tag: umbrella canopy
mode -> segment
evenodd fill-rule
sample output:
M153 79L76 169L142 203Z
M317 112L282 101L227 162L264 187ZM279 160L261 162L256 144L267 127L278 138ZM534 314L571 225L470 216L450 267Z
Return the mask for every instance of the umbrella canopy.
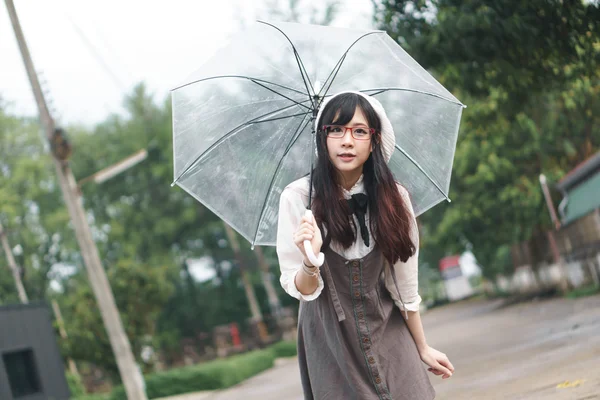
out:
M174 183L180 186L235 229L254 245L275 245L279 196L289 183L310 173L314 151L314 118L323 99L341 91L359 91L377 98L383 105L395 131L396 149L388 164L397 180L411 192L416 215L420 214L448 197L452 164L463 105L383 31L363 31L303 24L259 22L240 34L208 60L201 68L172 91L173 117Z

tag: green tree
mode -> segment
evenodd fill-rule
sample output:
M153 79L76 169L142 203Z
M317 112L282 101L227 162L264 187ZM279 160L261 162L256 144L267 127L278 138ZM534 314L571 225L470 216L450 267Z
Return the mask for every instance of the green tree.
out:
M142 264L127 260L121 260L109 269L108 276L125 329L131 343L133 353L141 366L151 370L152 364L145 365L141 357L142 347L147 346L156 349L158 345L156 338L156 322L174 289L169 275L173 273L168 266ZM118 378L118 371L109 341L99 313L93 311L99 309L85 277L74 277L69 284L73 287L68 296L61 297L62 309L67 325L69 337L68 341L62 342L64 355L78 361L84 361L100 367L114 379Z
M512 95L509 102L519 107L522 101L542 90L561 87L569 78L568 73L563 67L567 65L576 65L588 74L597 68L597 58L594 50L599 32L600 10L597 3L578 0L561 1L557 0L536 0L525 2L510 0L491 1L481 0L434 0L422 1L374 0L376 11L376 22L393 37L424 66L437 72L451 88L460 88L472 94L487 95L495 88L502 88Z
M193 241L201 214L206 214L206 210L195 206L197 202L181 190L169 187L172 180L172 148L170 107L167 102L159 106L154 103L153 95L147 91L144 85L139 85L125 101L126 108L129 113L127 118L111 117L97 127L92 134L83 133L73 138L78 149L73 158L74 170L80 180L144 148L148 150L148 159L100 185L87 184L83 186L85 204L107 233L102 239L105 248L102 252L110 263L123 257L131 257L143 262L155 259L164 260L179 256L177 251L194 247Z
M153 94L147 92L144 85L139 85L126 100L126 107L129 113L126 117L111 117L95 128L93 135L81 130L72 137L78 150L73 157L74 171L80 179L118 161L142 148L148 148L149 158L100 185L86 184L82 187L84 201L94 220L100 252L109 271L121 260L129 260L146 265L151 269L156 265L162 265L170 271L168 278L175 291L172 297L164 303L156 334L158 346L168 347L170 351L179 351L181 338L196 338L200 332L209 333L215 325L233 321L244 322L248 316L248 306L238 303L244 300L244 290L238 286L239 274L235 272L228 275L232 280L230 287L236 287L236 292L213 289L214 283L199 284L182 268L190 258L211 257L218 270L222 262L236 265L235 258L225 236L222 223L215 215L178 187L171 187L173 163L170 102L155 103ZM267 302L260 287L259 273L254 269L250 271L251 281L259 299L261 309L265 311ZM242 246L242 256L247 265L256 265L256 260L249 246ZM222 287L226 283L222 282L215 287ZM118 298L117 288L112 288Z
M464 111L456 152L450 196L454 202L436 207L422 217L424 256L434 258L464 250L465 243L471 243L487 277L510 270L510 245L551 226L538 181L539 174L543 172L552 180L556 180L599 148L600 138L598 127L600 78L598 63L600 52L600 14L598 4L593 2L538 0L526 3L506 0L497 2L479 0L397 1L375 1L377 23L393 37L469 107Z
M23 282L30 301L35 301L45 298L51 279L61 271L54 267L58 264L74 262L77 258L73 233L68 226L68 214L63 206L61 193L54 177L54 172L50 158L46 151L37 122L30 119L15 117L7 112L8 105L0 103L0 219L8 234L8 241L13 249L17 264L21 267ZM0 272L0 302L19 302L9 269ZM8 268L6 262L0 262L3 269Z

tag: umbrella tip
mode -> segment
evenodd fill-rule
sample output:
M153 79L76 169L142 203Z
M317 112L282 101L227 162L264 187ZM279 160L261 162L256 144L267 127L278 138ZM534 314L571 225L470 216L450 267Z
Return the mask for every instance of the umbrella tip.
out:
M172 187L174 187L176 184L177 180L173 181L170 185Z
M446 199L448 203L451 203L452 202L450 198L448 196Z

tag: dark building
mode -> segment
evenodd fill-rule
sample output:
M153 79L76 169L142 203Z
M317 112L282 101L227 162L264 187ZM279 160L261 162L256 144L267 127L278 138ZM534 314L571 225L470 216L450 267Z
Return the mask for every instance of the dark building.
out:
M565 176L556 186L562 193L564 197L559 206L559 210L563 224L568 224L590 213L596 209L600 208L600 151L593 156L583 162Z
M63 361L59 351L54 330L52 326L52 318L49 308L43 303L0 306L0 400L64 400L69 399L70 393L66 379Z

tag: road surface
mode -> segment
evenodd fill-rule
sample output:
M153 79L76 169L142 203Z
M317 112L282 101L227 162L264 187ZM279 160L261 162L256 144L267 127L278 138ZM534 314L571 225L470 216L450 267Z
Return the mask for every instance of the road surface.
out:
M560 298L534 301L504 307L501 301L469 300L433 309L422 315L428 343L433 347L446 353L455 367L455 373L452 378L442 381L439 377L431 376L439 400L452 399L546 399L585 400L600 399L600 295L573 300ZM279 360L276 367L227 390L172 397L168 400L303 400L298 376L299 372L295 359Z

